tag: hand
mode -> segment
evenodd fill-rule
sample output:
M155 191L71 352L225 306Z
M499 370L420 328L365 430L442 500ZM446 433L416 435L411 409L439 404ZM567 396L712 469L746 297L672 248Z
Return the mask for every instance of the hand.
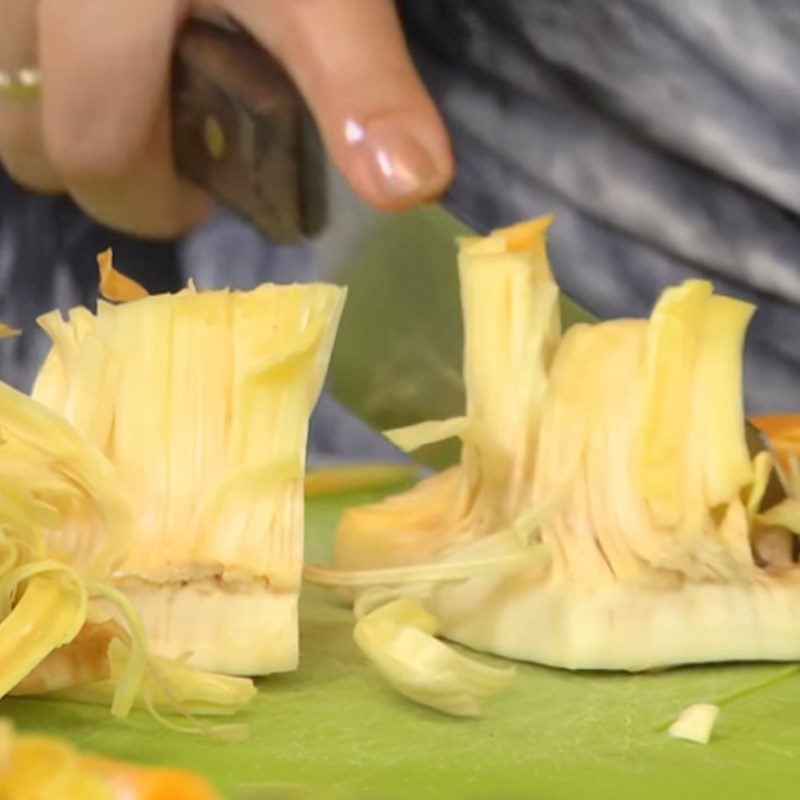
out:
M191 14L229 14L253 34L269 52L282 61L310 105L331 156L359 194L374 205L388 210L403 208L442 193L452 178L453 164L446 131L409 58L392 0L69 0L0 0L0 70L40 65L44 87L39 101L0 100L0 159L14 179L28 188L46 192L67 191L91 216L112 227L145 236L166 237L182 233L208 215L211 199L176 175L170 153L169 72L174 41L183 21Z

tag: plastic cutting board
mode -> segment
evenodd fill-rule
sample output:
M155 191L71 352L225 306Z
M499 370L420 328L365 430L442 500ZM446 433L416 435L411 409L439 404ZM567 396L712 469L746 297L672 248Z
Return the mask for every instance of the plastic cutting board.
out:
M351 639L351 612L332 595L312 587L305 592L302 608L302 663L297 673L261 680L258 698L244 717L253 726L250 740L227 745L204 737L170 733L139 712L124 721L113 720L106 709L52 701L3 699L0 713L13 718L19 728L61 735L83 747L113 756L188 767L206 774L230 800L376 798L391 800L579 800L666 800L704 798L783 800L800 797L800 670L790 665L724 666L682 669L644 675L578 674L521 664L511 689L487 703L487 717L477 720L452 719L417 706L390 692L364 663ZM698 701L719 702L723 707L711 744L704 746L668 739L664 729L685 706ZM311 501L308 511L308 553L310 561L326 561L336 520L344 504L365 501L364 496Z

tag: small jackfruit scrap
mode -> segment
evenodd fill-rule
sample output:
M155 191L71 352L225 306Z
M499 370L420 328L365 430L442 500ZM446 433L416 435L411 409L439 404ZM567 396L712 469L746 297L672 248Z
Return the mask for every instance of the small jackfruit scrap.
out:
M297 601L302 569L304 456L309 417L322 385L344 296L343 289L323 284L283 286L263 285L250 291L197 291L193 286L175 294L143 296L133 283L116 272L107 253L100 260L104 294L122 303L99 302L96 314L83 307L72 309L65 319L57 310L39 319L53 344L36 380L31 397L103 464L108 487L90 494L108 504L113 496L125 507L125 546L109 575L140 615L153 653L168 658L185 657L190 665L227 674L258 675L294 669L298 661ZM89 528L75 525L57 536L88 536Z
M109 248L98 255L97 260L99 271L99 288L101 296L112 302L125 302L143 298L149 296L147 290L137 282L117 270L113 264L113 251Z
M668 729L668 735L673 738L694 742L700 744L707 744L710 740L720 710L717 705L706 703L696 703L684 709Z
M368 462L349 465L321 466L307 472L305 478L305 498L311 498L378 489L396 487L410 482L419 476L420 470L416 465L375 462Z
M742 394L742 348L753 306L715 293L709 281L691 280L663 292L648 319L621 319L573 326L561 335L558 294L544 248L549 217L460 242L459 267L465 334L466 417L393 433L394 440L412 447L441 435L462 438L461 463L383 501L346 510L339 523L333 564L324 581L335 585L337 573L354 585L359 572L374 591L394 571L448 563L473 544L510 529L548 553L545 567L540 559L502 570L482 570L461 581L432 581L420 595L444 638L493 654L571 669L642 670L698 662L800 659L800 571L794 539L800 528L797 484L777 506L762 508L765 489L776 464L766 450L751 456L746 443Z
M21 329L11 327L4 323L0 323L0 339L10 338L18 336L22 333Z
M173 800L221 800L219 796L204 778L184 770L148 767L100 757L79 751L64 741L53 737L16 734L8 722L0 719L0 797L8 800L153 800L169 798Z
M455 716L479 716L481 712L479 700L504 688L513 678L514 668L499 669L482 664L457 652L437 639L438 622L423 606L420 600L402 597L382 605L356 622L354 637L361 650L399 692L420 703Z

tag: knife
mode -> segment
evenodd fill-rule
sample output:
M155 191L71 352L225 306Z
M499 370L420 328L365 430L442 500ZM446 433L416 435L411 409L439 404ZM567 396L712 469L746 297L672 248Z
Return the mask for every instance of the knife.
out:
M476 233L438 204L390 214L374 210L358 199L326 159L310 113L283 68L235 24L191 20L178 39L173 80L173 144L177 170L254 224L271 241L289 243L313 236L319 278L348 286L349 292L329 370L328 389L335 399L379 432L427 419L441 419L462 414L466 403L461 369L463 333L455 258L457 237ZM414 453L420 462L437 469L458 461L458 442L442 442ZM561 293L563 327L597 318ZM745 435L752 454L768 446L760 431L748 421ZM764 499L769 506L786 494L775 475Z
M310 113L282 67L235 25L191 20L178 39L173 76L173 151L178 171L245 218L273 242L289 243L313 236L319 278L350 287L329 372L329 390L333 397L377 431L429 419L463 414L464 390L461 373L462 331L457 274L453 267L457 237L473 231L440 206L432 205L401 213L384 214L363 203L326 159ZM424 463L438 469L458 458L458 448L453 442L426 447L416 455ZM565 297L561 311L567 324L592 317Z

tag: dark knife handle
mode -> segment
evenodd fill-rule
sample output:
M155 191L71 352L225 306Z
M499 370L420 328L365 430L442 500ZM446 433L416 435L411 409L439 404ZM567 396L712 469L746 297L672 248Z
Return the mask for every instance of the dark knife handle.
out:
M198 20L190 20L178 39L175 56L172 96L173 153L177 169L186 178L209 192L216 200L252 222L270 240L287 243L316 234L323 228L326 216L325 161L320 140L308 109L282 67L245 32Z

